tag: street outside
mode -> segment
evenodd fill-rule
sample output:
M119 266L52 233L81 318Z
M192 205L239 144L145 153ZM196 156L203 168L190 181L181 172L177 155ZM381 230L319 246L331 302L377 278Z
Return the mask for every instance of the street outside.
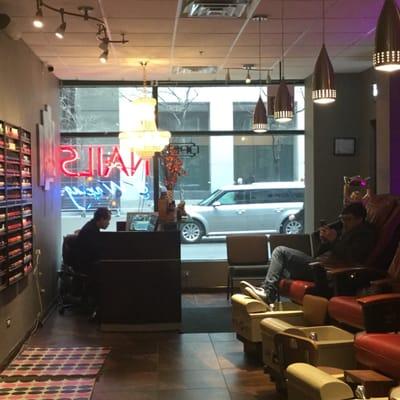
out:
M224 238L214 238L210 239L203 239L202 243L190 244L181 244L181 259L185 261L190 260L226 260L227 256L226 251L226 244ZM91 219L92 215L88 213L86 217L70 213L62 213L62 236L73 233L74 231L79 229L87 222ZM121 215L119 216L113 215L110 225L106 231L116 231L116 221L126 221L126 215Z

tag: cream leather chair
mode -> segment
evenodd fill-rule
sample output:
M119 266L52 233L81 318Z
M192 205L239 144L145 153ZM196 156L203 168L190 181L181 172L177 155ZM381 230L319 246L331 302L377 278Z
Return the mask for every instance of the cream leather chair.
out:
M305 363L293 363L287 369L287 388L288 400L342 400L354 398L353 392L349 385L342 381L317 368Z
M303 324L301 305L297 305L290 302L282 303L277 303L272 311L270 307L263 302L253 299L243 294L236 294L231 297L232 307L233 325L238 337L244 344L245 353L254 349L261 349L261 334L259 322L264 318L275 317L287 321L295 325ZM269 238L269 244L272 251L276 246L282 245L300 250L308 254L312 254L311 235L293 234L295 235L271 235ZM242 246L244 242L236 236L232 236L227 238L227 243L236 241L241 243L241 247L233 246L228 247L234 249L230 263L235 263L238 259L241 264L245 263L244 257L248 253L252 251L250 247L245 248L245 252ZM230 293L234 282L228 276L228 292ZM232 272L235 274L234 279L239 279L240 270ZM237 254L240 249L241 254ZM263 254L262 258L266 257Z
M280 369L277 363L274 338L277 333L283 332L298 327L302 327L322 325L326 322L327 316L327 312L328 300L324 298L310 295L306 295L304 298L302 313L295 318L290 319L277 315L269 315L269 318L264 318L260 323L261 338L262 342L263 361L266 368L273 375L280 374Z
M293 363L287 369L287 384L288 400L356 400L351 388L348 384L315 367L305 363ZM393 388L390 392L389 397L375 397L369 399L371 400L400 400L400 386Z
M244 343L244 352L251 355L255 355L261 357L261 344L262 340L261 335L260 322L264 319L274 317L295 325L301 325L304 323L302 306L289 302L276 304L273 310L269 305L242 294L236 294L232 296L232 319L233 327L238 339Z

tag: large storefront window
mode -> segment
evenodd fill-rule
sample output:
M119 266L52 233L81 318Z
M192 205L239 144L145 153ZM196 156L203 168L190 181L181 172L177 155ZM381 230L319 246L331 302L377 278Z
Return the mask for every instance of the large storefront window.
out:
M158 88L158 123L160 128L171 130L173 134L172 141L176 146L190 148L194 150L182 156L187 174L180 178L175 188L175 200L185 199L190 218L182 228L182 260L212 259L226 259L225 235L232 233L257 232L290 232L293 218L297 218L299 223L303 225L304 179L304 109L303 87L293 87L297 113L287 135L282 129L255 135L248 130L259 89L252 87L196 87ZM64 235L78 229L90 218L97 207L106 206L113 211L113 222L108 229L115 230L117 221L126 221L127 212L152 211L154 207L153 196L154 182L152 162L146 162L127 149L121 148L118 137L118 130L129 129L133 120L131 101L142 95L142 88L67 88L63 89L62 101L63 113L62 128L65 133L62 137L61 158L63 167L62 176L62 227ZM98 90L109 103L107 113L94 112L92 118L89 109L98 110L106 106L92 96ZM70 92L70 107L64 98L70 89L77 89ZM69 113L74 114L71 108L78 110L74 118L65 116ZM99 134L108 131L114 123L113 134ZM159 177L161 190L163 183L162 168Z

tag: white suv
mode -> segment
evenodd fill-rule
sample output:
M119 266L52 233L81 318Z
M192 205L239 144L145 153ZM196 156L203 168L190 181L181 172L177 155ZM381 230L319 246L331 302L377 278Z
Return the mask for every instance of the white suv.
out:
M213 192L210 196L203 200L197 205L185 207L190 218L181 224L181 237L183 243L194 243L200 241L203 236L216 236L237 233L270 233L274 232L289 233L301 233L303 229L303 223L300 219L292 217L303 208L304 194L304 182L262 182L249 184L225 186Z

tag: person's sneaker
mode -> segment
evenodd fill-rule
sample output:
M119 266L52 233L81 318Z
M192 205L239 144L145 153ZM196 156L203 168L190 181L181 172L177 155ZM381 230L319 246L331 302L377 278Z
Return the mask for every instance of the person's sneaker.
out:
M248 295L248 296L260 301L267 303L267 296L264 290L263 289L259 290L254 287L253 288L249 287L246 287L244 290L244 294Z
M240 289L243 294L246 294L245 291L246 288L250 288L255 291L261 291L265 290L261 287L258 287L254 286L248 282L246 281L240 281Z

